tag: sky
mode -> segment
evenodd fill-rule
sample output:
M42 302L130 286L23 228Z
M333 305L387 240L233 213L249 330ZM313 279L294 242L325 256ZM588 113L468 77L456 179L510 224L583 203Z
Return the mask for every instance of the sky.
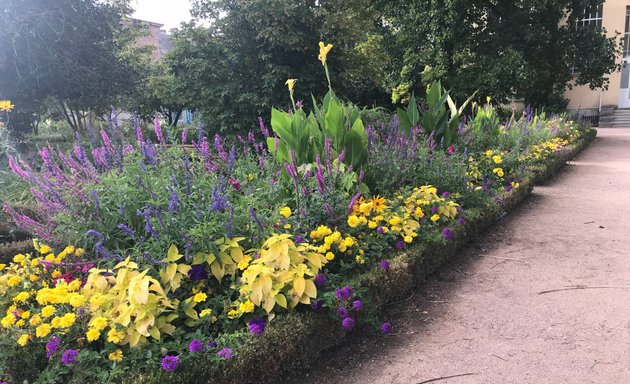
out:
M190 11L190 0L132 0L132 6L135 10L133 17L135 18L159 23L164 25L163 29L168 30L179 26L181 21L189 21L191 18Z

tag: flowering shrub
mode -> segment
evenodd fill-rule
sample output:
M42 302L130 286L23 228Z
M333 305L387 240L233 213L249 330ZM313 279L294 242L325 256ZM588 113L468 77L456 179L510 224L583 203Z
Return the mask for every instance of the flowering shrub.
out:
M242 344L264 333L268 324L278 314L294 311L328 312L347 333L361 324L376 324L364 288L347 284L360 273L375 269L387 274L391 254L417 242L449 242L466 218L467 208L493 205L490 195L518 188L529 167L544 161L583 134L583 130L564 118L527 115L500 126L489 102L472 126L449 127L447 145L416 127L400 130L396 119L364 130L358 110L342 105L332 92L326 58L333 46L321 43L320 54L330 89L323 107L308 116L292 98L297 79L287 80L294 113L272 112L274 138L261 120L261 139L254 133L228 141L218 136L208 139L201 128L191 147L178 144L190 141L184 128L181 139L165 136L158 118L154 122L156 143L144 138L137 119L134 124L135 142L127 143L114 120L90 145L79 140L72 154L41 148L42 169L11 158L10 168L31 185L31 192L41 208L36 221L5 204L5 212L37 237L35 254L16 254L10 263L0 265L0 341L11 346L0 357L0 380L54 382L114 382L132 370L147 374L162 372L167 379L194 361L205 367L236 357ZM18 362L28 358L33 364L31 370L22 369ZM393 332L391 323L380 324L382 334ZM470 135L482 129L486 134Z

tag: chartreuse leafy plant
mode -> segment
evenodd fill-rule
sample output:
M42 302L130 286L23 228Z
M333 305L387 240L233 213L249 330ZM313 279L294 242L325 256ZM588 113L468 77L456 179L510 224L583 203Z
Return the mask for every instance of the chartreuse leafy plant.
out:
M292 163L293 156L297 165L314 163L318 156L323 158L325 140L330 139L334 156L345 153L344 162L356 169L364 167L367 160L367 154L368 138L361 118L359 109L353 105L344 105L336 96L330 85L330 80L326 57L333 45L320 43L320 53L319 58L324 67L329 86L329 90L320 107L313 97L313 110L307 114L300 105L299 109L294 102L294 111L290 113L272 108L271 126L278 139L267 138L268 149L280 163ZM288 79L287 83L292 101L296 79Z

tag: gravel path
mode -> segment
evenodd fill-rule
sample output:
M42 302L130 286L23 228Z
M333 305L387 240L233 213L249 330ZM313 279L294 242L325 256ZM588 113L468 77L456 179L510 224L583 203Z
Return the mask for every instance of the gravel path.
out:
M597 140L545 186L538 186L519 208L479 239L456 260L434 275L429 282L406 301L393 304L387 316L395 325L394 335L357 338L327 354L295 382L302 384L345 383L471 383L550 383L630 383L630 129L600 129ZM540 293L570 287L579 288Z

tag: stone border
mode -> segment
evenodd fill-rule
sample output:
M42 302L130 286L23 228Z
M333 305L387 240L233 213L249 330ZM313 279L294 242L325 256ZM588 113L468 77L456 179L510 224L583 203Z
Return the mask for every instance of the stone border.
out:
M199 382L202 377L204 382L237 383L276 383L281 378L306 367L320 356L321 352L343 342L345 334L339 323L326 315L313 312L294 312L285 315L277 316L263 335L239 349L237 357L214 367L204 358L193 359L183 362L175 373L152 372L145 376L133 376L123 383L182 383ZM399 299L425 281L427 277L456 255L461 248L481 234L490 226L496 224L505 213L511 211L526 198L536 184L540 184L551 177L595 138L597 131L592 129L577 142L564 148L560 156L552 159L543 166L534 170L534 175L523 180L519 189L497 195L497 209L482 210L474 207L481 216L476 220L469 220L463 225L453 228L454 238L446 243L439 241L414 245L404 252L398 253L390 262L390 271L374 270L358 276L348 283L353 286L365 289L364 299L376 312L381 312L387 304Z

